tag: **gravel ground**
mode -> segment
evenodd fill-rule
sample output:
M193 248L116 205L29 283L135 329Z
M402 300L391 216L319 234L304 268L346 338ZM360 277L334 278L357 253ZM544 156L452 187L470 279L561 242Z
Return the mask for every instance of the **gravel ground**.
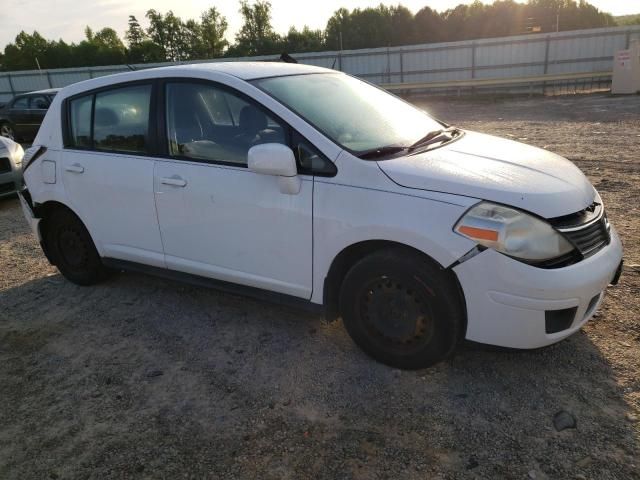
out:
M466 128L510 137L558 152L576 162L600 190L611 218L624 239L627 267L619 285L611 289L598 315L583 331L554 346L531 352L503 351L471 344L462 345L454 358L426 371L403 372L372 362L353 345L340 323L326 323L316 316L239 297L136 274L120 274L98 287L84 288L68 283L47 263L22 218L17 199L0 200L0 479L132 478L315 478L406 478L640 479L640 336L638 294L640 287L640 244L638 206L640 202L640 97L612 98L604 94L541 99L415 100L439 117ZM557 432L553 417L562 410L576 419L577 427Z

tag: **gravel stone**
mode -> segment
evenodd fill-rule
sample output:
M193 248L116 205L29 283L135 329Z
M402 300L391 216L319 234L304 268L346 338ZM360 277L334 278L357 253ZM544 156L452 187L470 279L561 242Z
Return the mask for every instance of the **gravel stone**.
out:
M577 423L575 417L569 413L565 411L559 411L554 415L553 422L555 429L559 432L566 429L574 429L577 427Z

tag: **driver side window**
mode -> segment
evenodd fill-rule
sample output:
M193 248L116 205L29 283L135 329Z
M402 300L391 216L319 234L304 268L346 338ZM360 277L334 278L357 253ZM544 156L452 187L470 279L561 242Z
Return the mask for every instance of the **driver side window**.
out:
M212 85L194 82L175 82L166 84L166 115L169 152L171 156L241 165L246 165L248 151L252 146L264 143L278 143L287 144L285 126L269 116L259 107L239 96Z

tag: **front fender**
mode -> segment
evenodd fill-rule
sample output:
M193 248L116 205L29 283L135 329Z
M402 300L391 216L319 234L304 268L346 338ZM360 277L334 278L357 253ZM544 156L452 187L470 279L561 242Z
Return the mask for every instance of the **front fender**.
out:
M397 192L366 189L328 182L315 182L314 205L313 291L311 301L315 303L323 303L324 282L333 261L345 248L364 241L381 240L411 247L427 255L445 268L449 266L474 247L475 243L453 232L452 228L467 207Z

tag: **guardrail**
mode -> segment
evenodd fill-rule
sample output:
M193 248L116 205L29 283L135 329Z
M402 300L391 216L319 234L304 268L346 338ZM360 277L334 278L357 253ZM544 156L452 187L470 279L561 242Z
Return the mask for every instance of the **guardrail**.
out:
M587 72L532 76L524 77L500 78L480 78L460 80L452 80L436 82L394 83L381 84L380 87L393 91L429 90L434 89L458 89L458 93L461 88L490 87L517 86L519 85L528 86L531 90L534 85L544 85L549 83L567 81L591 80L596 79L600 80L612 77L612 71L602 71L598 72Z

